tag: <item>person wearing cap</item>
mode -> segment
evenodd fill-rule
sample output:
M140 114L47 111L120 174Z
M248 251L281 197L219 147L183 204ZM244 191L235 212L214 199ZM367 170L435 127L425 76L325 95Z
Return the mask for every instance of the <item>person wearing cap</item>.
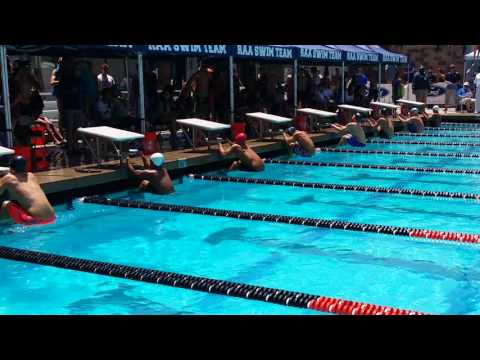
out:
M423 66L420 66L419 70L414 76L412 84L412 89L416 97L416 101L426 103L429 90L430 90L430 82Z
M449 67L449 70L445 78L447 80L446 81L450 82L456 86L457 90L460 88L461 81L461 77L460 73L456 70L456 66L453 64L452 63Z
M264 162L252 148L246 142L247 138L246 134L240 133L236 135L234 144L230 140L229 142L231 146L228 150L224 149L222 144L219 141L219 153L223 158L231 154L236 154L239 158L239 160L233 162L228 171L238 170L249 171L255 171L259 172L264 170Z
M339 124L330 124L334 129L338 130L338 134L342 136L337 146L342 146L348 144L354 147L362 147L366 146L367 139L365 133L363 129L359 124L355 122L355 119L352 119L353 121L344 126Z
M3 201L1 208L0 218L2 222L6 221L27 226L34 225L44 225L54 223L56 219L56 214L39 184L34 174L27 171L27 161L21 156L16 156L11 160L9 173L0 179L0 197L6 190L9 200Z
M164 155L160 153L154 153L148 159L143 153L141 157L144 165L144 170L136 170L127 158L127 165L131 174L141 180L139 188L140 191L149 192L156 194L169 194L175 191L172 181L167 170L163 167L165 160Z
M401 120L403 124L405 129L412 133L420 133L424 131L424 124L421 118L420 117L418 108L414 108L416 107L410 109L410 116L407 120L399 119Z
M442 119L441 115L440 114L440 108L438 105L434 105L432 109L433 113L429 118L428 116L428 124L433 127L438 127L441 125Z
M470 86L468 82L463 83L463 87L458 90L457 94L459 101L459 102L463 110L464 105L467 111L468 112L473 112L474 108L473 94L471 90L470 91Z
M295 127L291 127L283 133L284 139L290 153L294 153L300 156L305 157L310 157L314 155L316 151L315 145L313 141L309 135L304 131L298 131Z

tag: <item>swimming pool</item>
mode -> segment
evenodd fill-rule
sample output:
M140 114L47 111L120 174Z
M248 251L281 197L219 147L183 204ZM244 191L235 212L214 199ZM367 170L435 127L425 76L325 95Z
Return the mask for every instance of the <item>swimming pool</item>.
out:
M115 207L86 203L76 200L72 208L62 205L56 207L59 218L55 225L33 228L14 226L0 228L0 245L127 265L326 296L439 314L480 314L480 279L478 245L386 234L237 219L226 217ZM235 183L185 178L174 195L160 196L125 191L106 195L110 198L173 204L232 211L241 211L399 227L479 234L478 200L471 200L370 192L304 188L293 186ZM315 311L175 288L0 259L0 313L7 314L323 314ZM477 169L477 158L448 158L437 156L321 152L307 161L330 163L331 166L268 164L264 173L231 172L227 176L336 184L371 186L444 192L479 194L480 175L423 172L375 168L336 167L336 163L426 168ZM400 151L423 153L426 146L409 144L370 144L363 150L384 151L390 147ZM453 147L449 152L445 146L430 146L429 152L444 153L480 154L480 148ZM415 137L416 141L433 141L428 137ZM406 137L398 136L394 140L401 141ZM477 141L470 137L463 142ZM225 176L224 171L212 173Z

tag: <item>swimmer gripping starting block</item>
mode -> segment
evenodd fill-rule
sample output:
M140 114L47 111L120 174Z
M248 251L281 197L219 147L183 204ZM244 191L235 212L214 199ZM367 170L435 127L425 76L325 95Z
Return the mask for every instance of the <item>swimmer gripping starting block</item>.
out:
M324 119L332 118L336 118L337 114L336 113L310 108L304 108L300 109L296 109L298 110L296 111L304 114L311 115ZM312 131L314 127L313 124L314 119L310 116L309 121L310 121L309 126L310 131ZM328 121L324 121L325 124L331 123Z
M180 119L176 120L182 129L185 135L187 140L195 151L198 144L202 137L207 143L208 148L210 151L210 134L230 129L230 125L225 124L206 120L194 118L188 119ZM183 127L188 127L192 128L192 137L190 137Z
M255 129L257 134L260 138L264 138L264 122L265 122L271 125L277 125L286 124L292 121L292 119L279 116L271 114L260 112L256 112L254 113L246 113L245 115L251 118L255 119L259 121L259 129ZM273 138L273 131L270 136Z
M97 160L97 163L100 163L100 139L104 139L111 142L120 159L120 163L122 163L126 156L128 149L122 149L121 145L119 150L115 143L123 144L127 144L128 142L144 138L143 134L127 131L106 126L100 126L98 127L78 128L77 130L81 135L94 156ZM86 136L92 137L96 139L96 151L92 148L89 141L87 141Z

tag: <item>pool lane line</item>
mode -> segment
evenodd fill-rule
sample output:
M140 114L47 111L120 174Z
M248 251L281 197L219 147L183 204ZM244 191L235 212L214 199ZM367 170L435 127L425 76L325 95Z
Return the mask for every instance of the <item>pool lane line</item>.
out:
M146 268L129 266L59 255L9 247L0 246L0 258L58 268L137 281L154 284L158 284L203 292L271 303L344 315L427 315L427 313L401 309L385 306L303 293L221 280L150 269Z
M425 127L425 130L432 131L456 131L471 132L475 132L480 131L480 128L469 128L463 127L465 128L459 127Z
M385 150L363 150L331 148L327 147L320 147L322 148L317 148L318 152L344 153L370 154L381 155L390 155L413 156L436 157L459 158L480 158L480 154L476 154L454 153L453 152L447 153L442 153L420 152L391 151Z
M355 185L350 185L323 183L306 182L283 180L263 179L253 178L216 176L206 175L192 174L188 176L192 179L223 182L238 183L262 185L287 186L302 188L306 188L332 190L348 191L367 192L392 194L409 195L440 198L459 199L465 199L480 200L480 194L465 193L442 192L413 189L390 188L373 186Z
M438 142L416 141L406 141L384 140L370 140L366 142L372 144L385 144L390 145L388 144L411 145L416 145L439 146L452 146L473 147L480 147L480 143L473 143L451 142Z
M399 132L394 134L396 135L394 136L399 136L420 137L426 137L447 138L480 138L480 134L470 134L464 135L444 134L435 134L417 133L403 132Z
M444 125L456 127L468 127L479 128L480 130L480 124L476 123L466 123L448 122L443 122L440 124Z
M480 244L480 234L471 234L463 233L400 227L385 225L367 224L316 218L299 217L273 214L259 213L220 209L181 205L148 202L142 201L113 199L97 196L90 196L82 199L82 202L102 205L141 209L213 216L218 216L246 220L291 224L321 228L325 228L363 232L378 233L416 238L465 243Z
M325 162L320 162L297 160L286 160L264 159L265 164L284 164L288 165L311 166L326 167L349 168L371 169L380 170L405 171L431 173L451 174L472 175L480 175L480 169L463 169L441 168L428 168L404 166L395 166L371 164L357 164L347 163Z

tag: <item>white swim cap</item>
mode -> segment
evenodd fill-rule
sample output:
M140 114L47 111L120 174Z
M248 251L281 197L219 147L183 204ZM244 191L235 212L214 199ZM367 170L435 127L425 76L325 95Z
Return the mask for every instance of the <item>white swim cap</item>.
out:
M165 158L163 154L159 153L155 153L150 156L150 158L151 160L156 167L160 167L164 164L165 160Z
M432 110L435 112L439 112L440 111L440 107L438 105L434 105L436 106L433 106Z
M410 112L417 113L419 112L418 108L414 107L410 109Z

